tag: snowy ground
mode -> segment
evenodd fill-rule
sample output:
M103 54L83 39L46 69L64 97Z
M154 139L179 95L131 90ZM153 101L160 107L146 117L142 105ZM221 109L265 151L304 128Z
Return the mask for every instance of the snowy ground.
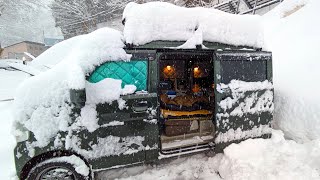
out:
M13 149L15 145L15 140L11 133L13 119L11 113L12 102L0 102L0 113L1 115L0 120L1 124L0 139L1 142L0 147L0 166L1 168L0 179L7 179L12 176L13 176L15 171L14 168L14 160Z
M1 169L0 178L4 180L9 179L14 176L15 172L14 163L13 149L15 145L15 140L11 133L13 119L11 109L12 111L12 107L13 101L1 101L1 100L5 100L12 99L15 91L19 84L25 79L30 76L22 72L14 71L7 71L0 68L0 84L1 84L0 88L0 121L1 125L0 136L0 165Z

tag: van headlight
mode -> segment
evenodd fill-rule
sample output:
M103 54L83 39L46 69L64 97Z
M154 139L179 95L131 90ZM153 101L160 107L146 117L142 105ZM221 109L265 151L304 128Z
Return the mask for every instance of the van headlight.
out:
M24 126L19 123L15 123L12 130L12 133L15 137L17 143L20 142L21 142L25 141L29 139L29 135L30 133Z
M25 141L29 139L29 131L27 131L15 130L14 135L17 143L20 142L21 142Z

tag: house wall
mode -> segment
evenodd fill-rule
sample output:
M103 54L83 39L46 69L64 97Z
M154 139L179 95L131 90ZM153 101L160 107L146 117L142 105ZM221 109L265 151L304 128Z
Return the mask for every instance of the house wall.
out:
M23 52L25 52L29 53L34 56L37 57L47 49L48 48L44 46L44 44L29 42L21 42L4 48L2 53L1 54L1 59L24 59L28 61L29 61L33 60Z

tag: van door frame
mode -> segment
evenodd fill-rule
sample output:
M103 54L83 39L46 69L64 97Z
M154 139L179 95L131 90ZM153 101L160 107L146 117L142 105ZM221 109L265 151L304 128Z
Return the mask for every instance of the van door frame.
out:
M212 65L214 65L214 59L213 54L214 56L214 50L200 49L194 50L196 49L162 49L157 51L156 57L158 65L157 66L158 73L157 76L157 87L160 80L160 74L159 76L160 70L160 59L164 54L168 54L187 55L192 55L196 54L201 55L208 55L208 57L210 57L212 61ZM210 150L212 149L212 145L211 143L209 144L205 147L194 146L194 148L190 147L189 147L187 151L182 150L178 153L167 154L162 151L161 135L160 128L159 129L159 145L160 143L159 149L160 155L159 159L163 159L177 156L190 154L197 153L205 151ZM160 109L160 103L159 90L157 91L158 97L158 102L159 106L158 106ZM213 115L213 120L212 118L213 123L215 122L214 117ZM160 111L158 111L159 116L158 116L160 119ZM215 68L213 68L213 71L215 71ZM215 74L215 72L212 73Z

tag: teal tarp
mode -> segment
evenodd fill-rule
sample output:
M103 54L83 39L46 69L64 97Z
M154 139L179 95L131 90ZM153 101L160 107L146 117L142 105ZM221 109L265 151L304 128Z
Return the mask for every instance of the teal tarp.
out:
M123 80L122 81L122 88L126 85L134 85L137 87L137 91L143 90L147 90L147 73L148 65L146 60L140 60L136 61L131 61L127 62L121 61L117 61L107 62L98 67L90 76L88 80L88 81L92 83L96 83L106 78L110 78Z

